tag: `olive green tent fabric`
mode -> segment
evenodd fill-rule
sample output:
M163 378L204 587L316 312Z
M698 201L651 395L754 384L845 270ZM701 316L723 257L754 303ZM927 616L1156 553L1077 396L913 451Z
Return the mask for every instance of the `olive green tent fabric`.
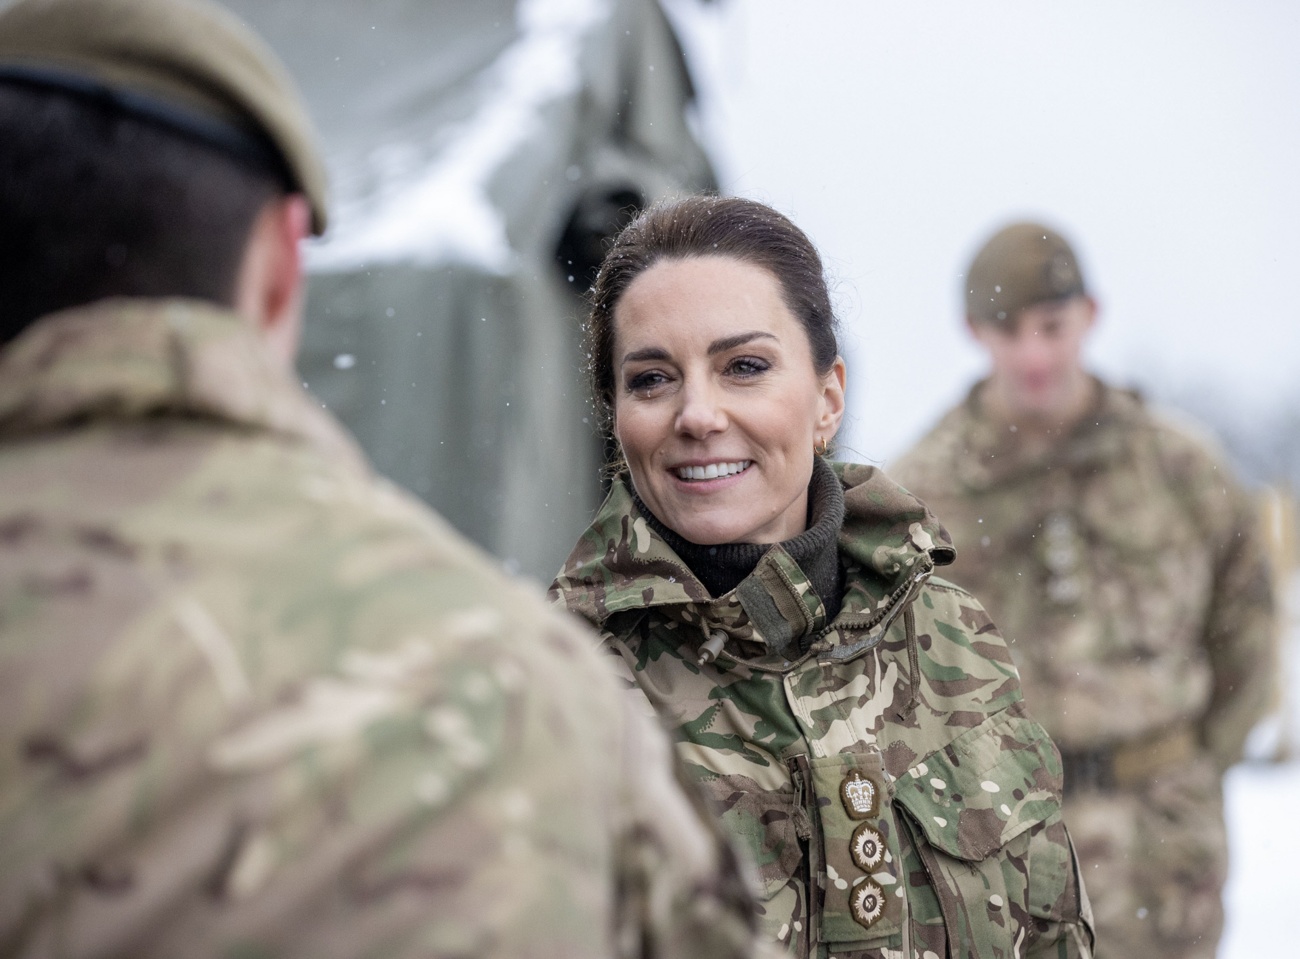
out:
M309 252L308 323L299 370L315 394L354 431L379 469L418 494L511 567L548 582L599 503L602 453L583 379L580 325L589 267L626 206L668 194L716 188L711 167L686 120L694 93L680 48L665 15L654 0L368 0L224 0L269 40L297 76L324 140L337 216L324 240Z

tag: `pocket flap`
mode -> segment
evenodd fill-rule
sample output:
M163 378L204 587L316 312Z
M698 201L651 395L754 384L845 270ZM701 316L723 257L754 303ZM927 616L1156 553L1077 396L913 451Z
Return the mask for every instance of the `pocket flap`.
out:
M752 780L742 776L721 776L698 781L728 834L740 845L757 871L759 887L753 891L762 902L770 901L790 884L791 879L799 875L803 856L796 829L796 796L792 790L765 790Z
M980 861L1032 826L1059 815L1062 778L1060 755L1042 727L1021 714L1004 712L995 715L958 737L943 749L924 757L896 782L895 801L905 806L915 819L930 844L948 854L967 861Z

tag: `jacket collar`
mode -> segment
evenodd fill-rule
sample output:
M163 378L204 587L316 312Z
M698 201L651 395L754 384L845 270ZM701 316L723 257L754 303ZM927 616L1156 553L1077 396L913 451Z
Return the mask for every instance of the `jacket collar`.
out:
M672 620L760 647L751 652L788 659L797 640L825 629L825 609L801 569L779 546L768 551L753 571L735 590L712 599L686 565L635 510L626 476L618 477L592 525L583 534L552 588L552 595L599 627L619 613L660 609ZM874 467L832 463L845 492L845 521L838 540L841 560L848 568L848 586L837 624L869 628L883 619L935 566L950 563L956 556L947 533L920 502Z
M240 428L269 431L321 448L326 454L366 470L364 459L354 442L266 350L244 320L232 313L201 301L114 298L51 315L36 322L0 352L0 441L88 422L135 419L162 414L220 421Z

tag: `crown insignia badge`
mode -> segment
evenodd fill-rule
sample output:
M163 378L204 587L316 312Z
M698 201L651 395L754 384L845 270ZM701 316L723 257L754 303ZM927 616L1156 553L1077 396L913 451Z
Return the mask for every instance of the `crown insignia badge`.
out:
M864 777L855 770L841 784L841 797L847 814L854 819L864 819L874 815L876 811L878 790L874 782Z

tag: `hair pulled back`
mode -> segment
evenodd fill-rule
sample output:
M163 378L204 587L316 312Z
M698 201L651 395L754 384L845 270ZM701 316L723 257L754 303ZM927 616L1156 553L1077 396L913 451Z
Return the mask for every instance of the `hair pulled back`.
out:
M809 339L815 371L821 376L830 371L839 353L837 328L821 258L806 234L781 213L757 201L735 197L698 195L658 202L642 212L617 235L599 270L592 291L592 306L586 330L593 395L607 426L614 401L614 316L618 303L635 278L660 261L712 256L736 259L765 269L778 281L785 304L802 325Z

